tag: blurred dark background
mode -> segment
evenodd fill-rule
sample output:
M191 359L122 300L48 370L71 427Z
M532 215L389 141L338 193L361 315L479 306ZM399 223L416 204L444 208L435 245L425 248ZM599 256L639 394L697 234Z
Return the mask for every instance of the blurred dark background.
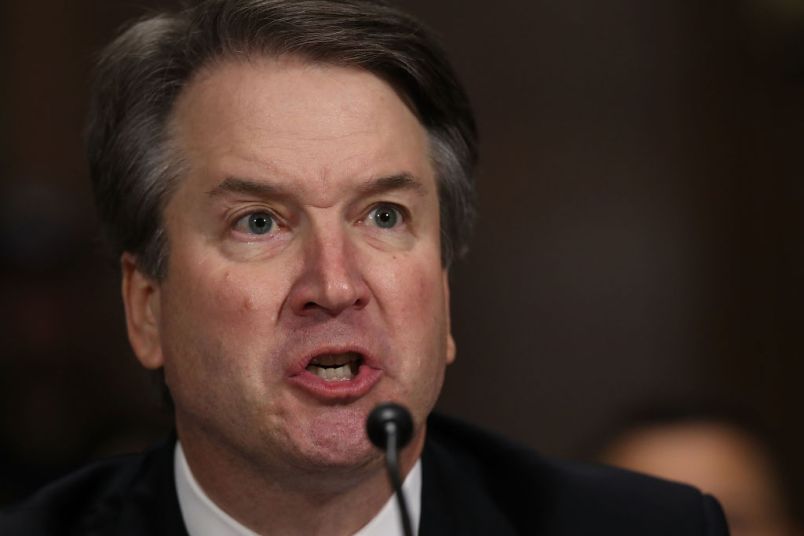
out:
M470 256L453 270L453 322L460 358L449 371L441 408L520 440L548 454L574 458L617 417L648 400L708 400L749 411L764 421L785 458L783 464L800 492L804 474L804 433L801 428L804 321L804 2L797 0L745 0L697 2L624 0L524 1L408 0L401 3L439 33L471 95L481 127L480 219ZM99 244L81 137L92 57L123 22L165 2L142 0L13 0L0 3L0 436L0 504L22 496L42 482L87 459L145 446L169 427L155 391L127 348L116 270Z

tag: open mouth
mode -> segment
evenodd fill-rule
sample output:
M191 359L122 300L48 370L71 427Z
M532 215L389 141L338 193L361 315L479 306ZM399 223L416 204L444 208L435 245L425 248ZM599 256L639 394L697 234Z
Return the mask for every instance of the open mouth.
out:
M347 353L331 354L324 354L313 358L307 366L306 370L311 373L326 381L347 381L352 379L356 376L364 359L358 353L352 352Z

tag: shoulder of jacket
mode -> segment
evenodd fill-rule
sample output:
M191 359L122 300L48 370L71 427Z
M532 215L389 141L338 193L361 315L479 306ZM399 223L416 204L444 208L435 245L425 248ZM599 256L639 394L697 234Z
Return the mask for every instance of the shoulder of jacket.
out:
M87 527L101 526L112 521L129 495L136 492L137 485L148 472L155 457L164 458L169 445L165 444L148 450L144 453L119 456L91 463L45 486L28 498L3 510L0 514L0 534L41 535L74 534L90 533Z
M619 534L707 534L706 523L717 522L719 508L713 499L704 497L698 490L688 485L659 479L626 470L600 465L558 460L542 456L525 446L449 417L434 414L428 422L428 439L430 443L425 455L430 457L429 465L441 464L444 471L452 471L454 479L462 479L461 487L476 486L498 510L502 511L519 530L541 526L546 534L582 534L603 527L606 532L615 531Z

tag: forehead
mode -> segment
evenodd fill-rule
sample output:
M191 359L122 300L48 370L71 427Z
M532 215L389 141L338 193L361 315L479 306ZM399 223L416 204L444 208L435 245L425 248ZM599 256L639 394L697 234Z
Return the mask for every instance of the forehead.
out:
M227 172L286 174L299 178L320 180L354 174L388 174L404 172L420 176L433 175L429 163L429 147L426 132L416 117L388 83L371 73L361 69L309 62L291 57L275 58L259 57L246 60L222 60L204 68L185 88L177 101L171 123L171 132L181 151L190 162L206 166L232 166Z

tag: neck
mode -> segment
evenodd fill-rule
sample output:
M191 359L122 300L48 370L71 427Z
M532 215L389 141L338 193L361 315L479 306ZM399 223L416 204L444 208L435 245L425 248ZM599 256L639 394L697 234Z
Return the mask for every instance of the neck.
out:
M259 534L273 534L348 535L353 534L369 522L392 496L392 490L386 474L381 453L360 467L347 469L304 471L297 468L256 466L241 457L233 456L225 447L208 443L190 434L182 434L180 430L183 451L193 475L204 492L224 511L246 527ZM423 429L401 454L400 467L404 479L420 455L423 446L424 434Z

